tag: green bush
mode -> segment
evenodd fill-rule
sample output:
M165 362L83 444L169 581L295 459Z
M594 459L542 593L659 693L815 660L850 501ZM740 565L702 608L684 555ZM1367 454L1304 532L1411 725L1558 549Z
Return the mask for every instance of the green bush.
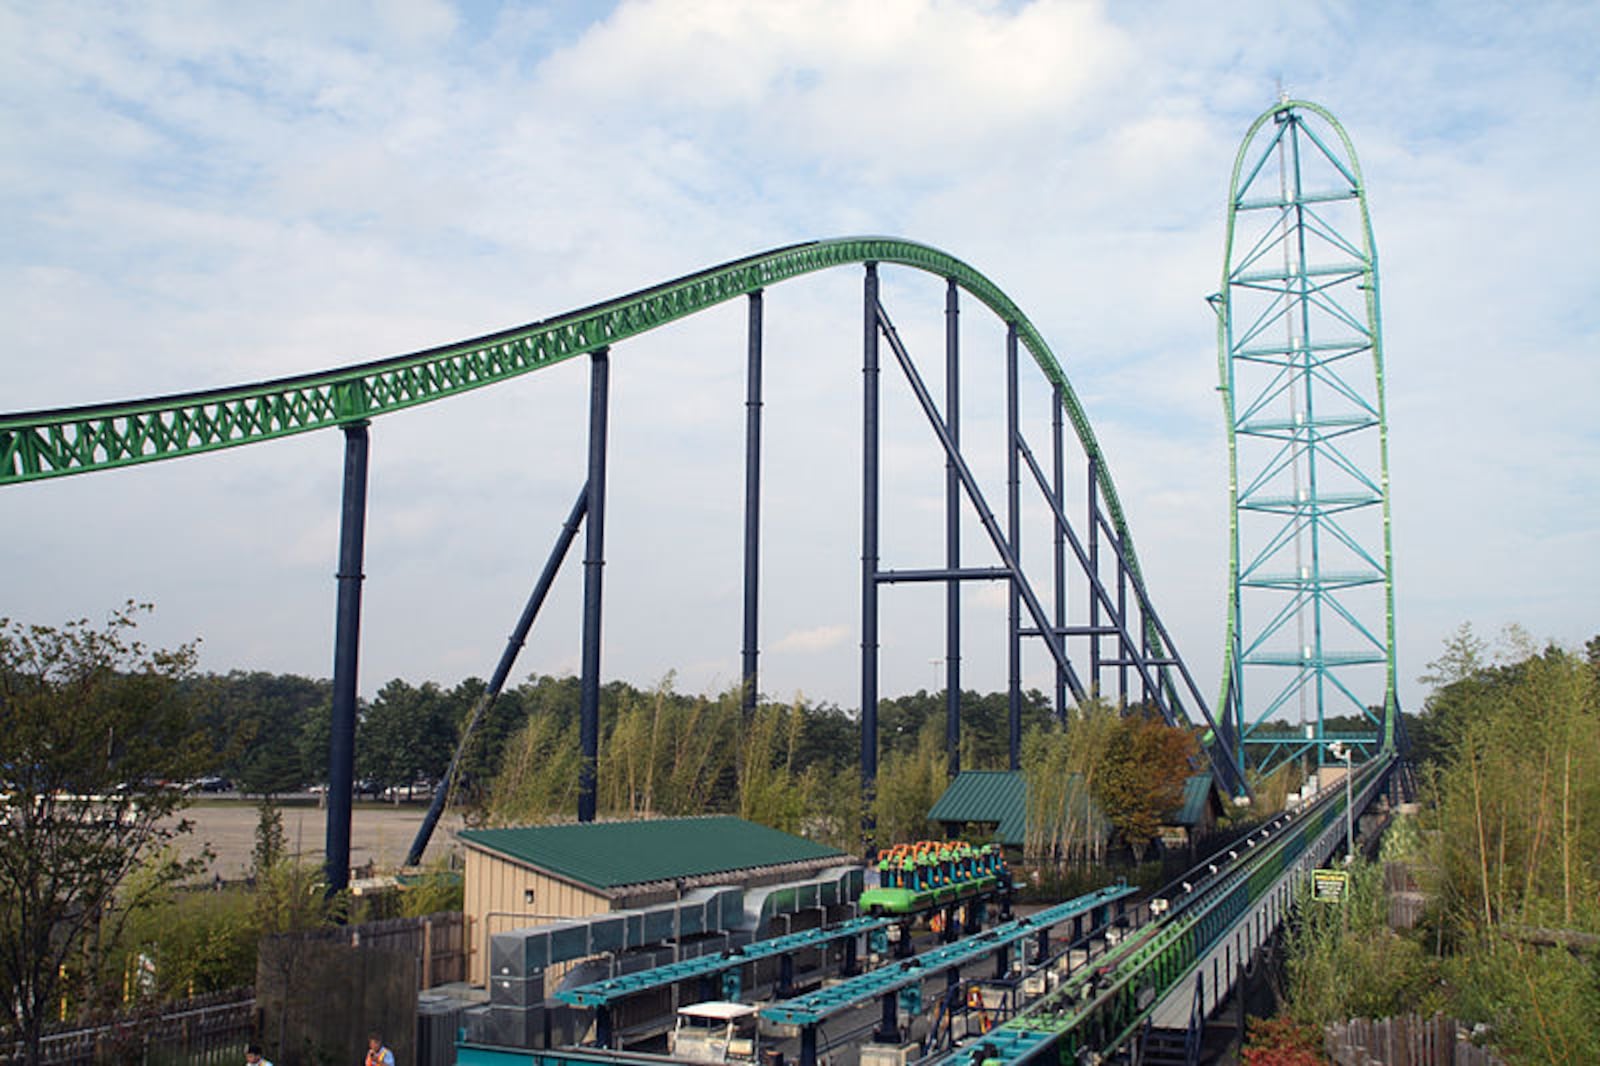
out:
M1381 866L1358 862L1351 867L1350 887L1341 904L1313 902L1308 888L1302 895L1289 932L1287 945L1288 1013L1299 1022L1319 1024L1356 1017L1385 1017L1413 1011L1427 1015L1445 1006L1435 962L1414 939L1389 931Z
M114 954L120 983L137 997L138 983L133 977L140 953L155 961L155 996L164 999L181 998L248 985L254 981L258 929L253 892L232 888L221 891L174 891L157 904L130 914L118 949Z
M1600 961L1576 956L1561 948L1539 947L1502 939L1498 942L1481 941L1447 959L1442 968L1454 994L1456 1016L1481 1021L1488 1026L1487 1040L1519 1061L1562 1063L1590 1062L1600 1044Z

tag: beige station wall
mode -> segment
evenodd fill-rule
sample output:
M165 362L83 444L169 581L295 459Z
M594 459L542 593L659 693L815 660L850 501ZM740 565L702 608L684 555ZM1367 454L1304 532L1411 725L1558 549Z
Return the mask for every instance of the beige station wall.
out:
M542 924L566 918L582 917L613 910L612 901L607 897L470 846L465 849L464 889L464 911L467 923L468 981L475 985L486 985L490 937L495 933Z

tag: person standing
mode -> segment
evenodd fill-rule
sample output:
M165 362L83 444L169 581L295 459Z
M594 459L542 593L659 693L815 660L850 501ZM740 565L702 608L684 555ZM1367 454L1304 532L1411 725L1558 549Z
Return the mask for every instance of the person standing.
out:
M245 1053L245 1060L246 1066L274 1066L271 1062L264 1057L261 1048L258 1044L252 1043L247 1046Z
M379 1032L373 1031L369 1033L368 1044L368 1050L365 1060L364 1066L395 1066L395 1060L392 1051L385 1046Z

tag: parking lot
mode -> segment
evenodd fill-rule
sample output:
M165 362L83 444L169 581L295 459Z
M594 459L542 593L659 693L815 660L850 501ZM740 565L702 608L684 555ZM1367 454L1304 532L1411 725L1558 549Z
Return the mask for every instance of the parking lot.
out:
M245 877L249 871L258 821L258 810L254 798L205 796L196 800L182 815L195 824L194 831L179 839L179 849L186 857L199 855L207 845L214 854L205 876L233 880ZM359 803L353 813L351 833L351 866L357 867L372 863L378 871L391 870L403 862L426 811L426 804ZM320 797L286 797L279 805L285 839L290 853L312 863L323 862L327 812L318 805ZM446 814L436 829L423 860L430 861L457 847L453 833L463 825L459 814Z

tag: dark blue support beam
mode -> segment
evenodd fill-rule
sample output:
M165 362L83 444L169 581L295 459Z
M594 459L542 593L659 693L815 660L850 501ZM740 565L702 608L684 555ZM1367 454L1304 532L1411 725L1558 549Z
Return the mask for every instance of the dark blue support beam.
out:
M1069 627L1055 636L1087 634L1096 639L1101 635L1116 636L1119 642L1118 647L1124 650L1136 647L1124 613L1113 598L1109 586L1101 581L1095 563L1096 556L1082 544L1063 511L1057 507L1049 481L1024 440L1019 447L1020 457L1026 461L1030 473L1052 512L1059 530L1063 532L1088 582L1092 605L1097 604L1111 616L1111 625L1093 624L1087 627ZM1097 670L1128 661L1148 682L1150 669L1159 664L1152 661L1118 655L1108 660L1102 654L1096 661ZM1120 567L1127 563L1120 553L1117 540L1113 538L1111 543ZM1176 711L1164 705L1163 710L1169 721L1177 721ZM1024 635L1043 635L1042 628L1024 629ZM1141 596L1140 602L1153 620L1147 600ZM1194 693L1198 706L1205 707L1196 689Z
M1058 510L1065 512L1064 426L1063 421L1064 401L1062 387L1058 382L1052 385L1052 443L1054 500ZM1066 629L1067 597L1064 530L1057 524L1054 530L1053 555L1055 588L1054 619L1058 635ZM1067 687L1064 672L1058 668L1056 672L1055 699L1055 711L1058 721L1065 723L1067 710Z
M794 994L794 954L786 953L779 958L779 975L775 992L773 998L780 999L788 998Z
M907 921L900 924L898 938L895 942L895 949L892 955L897 959L904 959L912 957L915 953L915 945L912 938L912 921Z
M911 358L881 307L878 311L884 334L930 426L939 438L948 458L954 461L965 495L974 508L993 549L1011 574L1017 575L1023 602L1046 644L1057 666L1065 671L1074 699L1081 700L1087 696L1066 654L1060 637L1049 631L1050 620L1043 606L1022 574L1019 562L1011 551L1005 534L987 503L970 469L950 438L948 430Z
M1088 540L1088 568L1090 579L1089 606L1090 628L1097 629L1100 625L1100 598L1093 587L1099 583L1098 463L1096 457L1092 455L1088 459L1087 479L1089 535ZM1096 696L1100 696L1101 650L1100 637L1096 635L1090 638L1090 657L1089 682L1092 691Z
M877 763L878 665L878 609L877 576L879 561L879 433L880 397L879 335L879 280L876 262L865 264L863 334L863 502L861 616L861 767L863 818L863 853L870 856L875 834L874 804Z
M762 385L763 331L763 292L758 290L749 294L748 307L744 559L743 651L743 705L747 716L755 710L758 698L758 664L759 646L758 623L760 502Z
M1140 642L1140 656L1147 662L1152 662L1153 656L1150 640L1149 628L1141 624L1139 632ZM1145 703L1150 704L1157 701L1163 693L1152 688L1148 679L1140 678L1144 693L1143 698ZM1118 544L1119 559L1124 558L1122 554L1122 543L1119 537ZM1166 694L1170 701L1173 694L1168 687ZM1157 685L1162 684L1158 678Z
M874 1031L872 1040L876 1043L895 1045L900 1043L900 1033L898 1025L898 992L888 992L880 997L880 1023L878 1029Z
M1127 626L1127 569L1124 561L1121 542L1119 537L1117 547L1117 614L1123 625ZM1118 684L1119 700L1126 705L1128 688L1128 663L1133 657L1134 649L1124 641L1118 667ZM1149 685L1145 684L1144 697L1147 702L1150 698Z
M876 579L883 584L929 582L957 582L971 580L1009 580L1011 573L1007 568L959 568L954 570L948 569L889 570L879 572Z
M1006 398L1007 543L1018 570L1012 575L1008 598L1008 766L1013 771L1020 769L1020 749L1022 724L1020 547L1021 527L1019 448L1018 349L1018 335L1015 323L1008 323L1005 346Z
M344 425L345 449L337 594L334 675L330 728L328 813L325 836L325 868L329 895L348 887L352 801L353 796L359 638L364 556L364 534L368 473L368 422L362 421Z
M406 864L413 866L420 862L452 789L461 761L478 721L492 707L503 688L573 541L587 511L589 495L586 484L574 503L517 622L485 691L474 707L444 778L440 783L408 854Z
M946 734L948 774L953 777L960 772L960 696L961 690L960 647L961 629L960 618L961 596L958 582L951 580L946 585ZM946 375L945 420L953 441L959 449L959 288L954 278L947 280L946 305ZM952 572L960 568L960 481L953 462L947 456L946 473L946 565Z
M586 533L582 638L582 668L580 702L580 737L581 755L578 810L579 822L592 822L596 816L599 719L602 583L604 560L604 522L606 483L606 451L609 381L609 349L603 347L591 353L590 404Z

